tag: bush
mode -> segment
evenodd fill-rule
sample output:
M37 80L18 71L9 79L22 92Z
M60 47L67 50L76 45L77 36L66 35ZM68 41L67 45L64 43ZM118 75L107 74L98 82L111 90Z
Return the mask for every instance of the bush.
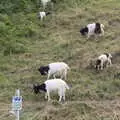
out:
M0 36L5 36L8 32L8 26L6 25L4 24L6 23L0 22Z
M9 41L3 42L3 44L5 47L3 49L3 54L6 55L14 54L23 53L27 50L26 49L24 45L20 43L15 42L17 41L11 40Z
M34 9L36 9L36 6L37 0L32 1L34 0L1 0L0 3L0 13L5 13L11 15L13 13L22 12L20 11L24 12L22 11L26 12L29 12L33 10Z

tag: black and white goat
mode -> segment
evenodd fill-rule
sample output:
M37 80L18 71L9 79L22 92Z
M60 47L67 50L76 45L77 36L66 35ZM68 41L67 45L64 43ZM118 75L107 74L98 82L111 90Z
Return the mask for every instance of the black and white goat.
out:
M43 20L47 15L52 14L50 12L46 12L42 11L43 12L39 12L38 17L39 19Z
M67 71L69 69L70 69L68 65L66 63L62 62L56 62L54 63L50 63L50 64L46 66L42 66L38 69L41 74L41 75L45 75L48 74L48 78L46 79L48 79L52 76L55 78L59 76L61 79L65 79L66 81Z
M49 1L50 2L52 1L50 0L41 0L41 4L42 3L44 10L45 8Z
M99 69L104 70L102 69L108 66L112 65L111 58L112 60L112 55L109 53L105 53L103 54L102 54L97 58L95 67L96 67L97 70L101 70Z
M46 92L45 97L45 99L48 99L48 101L51 100L50 96L50 92L54 91L52 92L58 92L59 97L59 101L62 101L62 98L65 102L65 95L66 89L69 89L69 87L66 82L61 79L50 79L52 80L48 80L43 83L44 84L38 85L34 85L33 88L35 94L36 92L36 94L40 92L41 91L42 91Z
M104 28L103 30L104 26L105 25L98 23L91 23L93 24L89 24L80 30L80 33L85 36L87 35L87 38L90 38L90 36L95 35L101 35L99 36L104 35Z

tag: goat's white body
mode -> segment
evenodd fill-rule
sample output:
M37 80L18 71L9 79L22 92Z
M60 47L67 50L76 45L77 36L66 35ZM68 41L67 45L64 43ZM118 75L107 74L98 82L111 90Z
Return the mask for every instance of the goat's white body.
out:
M93 24L89 24L87 25L88 31L88 35L87 36L88 38L93 35L95 35L95 33L96 23L91 23ZM104 29L103 31L104 25L102 24L100 24L101 32L100 36L103 35L104 35Z
M69 89L68 84L67 86L66 82L61 79L50 79L52 80L48 80L44 82L46 86L47 94L46 92L45 98L49 97L48 98L48 102L50 99L50 92L55 91L57 91L59 96L59 101L63 100L62 99L62 96L65 101L65 93L66 89Z
M69 68L69 67L66 63L62 62L55 62L57 63L53 63L49 64L49 68L50 68L48 72L48 80L50 76L53 75L55 79L57 77L55 76L60 76L61 78L62 80L62 78L66 79L67 71Z
M94 22L93 24L89 24L87 25L89 37L91 35L94 35L94 32L96 25Z
M111 65L112 64L111 59L112 57L110 53L108 57L104 54L103 54L99 56L98 59L99 61L100 59L101 63L98 68L100 68L102 70L104 66L104 64L109 65Z
M43 19L46 15L46 13L44 12L39 12L39 16L42 21Z
M48 2L52 1L50 0L41 0L41 2L43 6L44 10Z

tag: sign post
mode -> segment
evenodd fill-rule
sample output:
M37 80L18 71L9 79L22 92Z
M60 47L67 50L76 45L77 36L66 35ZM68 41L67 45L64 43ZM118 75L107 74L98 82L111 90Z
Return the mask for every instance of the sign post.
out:
M19 113L22 108L22 96L20 96L20 90L18 89L17 88L15 96L13 96L12 101L12 110L15 114L16 116L16 120L20 120L20 114Z

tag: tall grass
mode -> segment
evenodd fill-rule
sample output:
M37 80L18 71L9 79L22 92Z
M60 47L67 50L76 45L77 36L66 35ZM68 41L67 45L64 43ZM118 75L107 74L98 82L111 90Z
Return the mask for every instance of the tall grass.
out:
M64 120L118 120L120 117L119 113L120 81L119 75L120 71L120 65L119 63L120 57L118 53L120 52L119 46L119 26L120 28L119 21L120 19L119 14L119 10L120 6L119 1L109 0L106 1L102 0L55 0L56 2L52 9L49 5L46 11L50 10L52 14L46 17L44 21L40 21L37 16L37 12L43 9L39 0L21 0L14 1L6 0L7 1L2 0L0 3L0 49L0 101L1 108L0 109L0 116L3 116L1 120L12 120L14 116L6 115L4 109L10 110L11 98L13 96L16 89L19 88L23 97L23 109L21 112L21 120L57 120L55 119ZM52 62L56 62L57 61L64 61L69 65L71 69L68 73L68 78L66 82L72 86L70 90L66 94L66 103L60 103L55 99L58 99L57 95L55 94L51 96L53 100L50 102L44 101L44 93L40 93L39 95L34 95L32 91L32 85L36 83L43 83L46 79L47 76L41 76L37 69L42 65L46 65ZM96 22L97 20L105 25L105 36L97 38L97 42L94 38L87 40L86 38L81 36L79 32L80 28L84 26L89 23ZM115 56L112 61L113 61L113 65L110 67L98 72L93 68L89 68L89 61L104 52L111 52Z

